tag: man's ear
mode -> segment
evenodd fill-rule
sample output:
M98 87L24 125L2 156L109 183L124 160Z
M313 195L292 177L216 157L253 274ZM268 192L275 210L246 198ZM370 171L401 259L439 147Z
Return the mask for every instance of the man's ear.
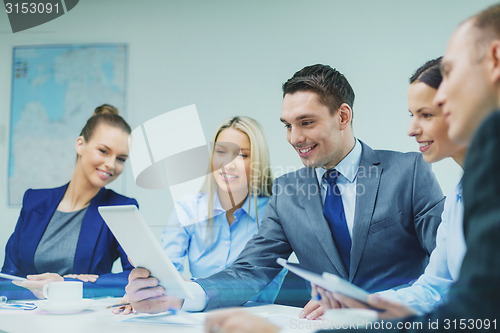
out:
M81 136L77 138L75 145L75 149L78 156L82 156L81 155L83 151L83 148L85 144L85 138L84 140L83 136Z
M494 84L496 84L500 83L500 40L495 40L490 44L489 51L492 62L491 64L492 66L492 79Z
M352 110L350 106L346 103L342 103L338 110L338 115L340 118L340 129L343 130L349 126L350 126L352 119Z

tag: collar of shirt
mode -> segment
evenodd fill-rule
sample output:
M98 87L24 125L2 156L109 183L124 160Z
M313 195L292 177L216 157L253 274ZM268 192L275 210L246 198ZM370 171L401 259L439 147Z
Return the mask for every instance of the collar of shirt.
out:
M341 161L338 164L335 168L343 177L339 177L339 179L344 178L348 180L351 184L355 180L359 167L361 156L362 149L361 145L357 139L355 141L355 145L349 154ZM328 170L322 167L315 168L315 170L319 185L323 183L323 175Z
M240 210L241 209L247 216L248 214L251 218L255 219L255 205L259 208L259 198L258 196L256 201L251 194L247 196L247 197L240 209L238 209L234 212L237 216ZM214 216L225 213L226 211L222 206L220 202L219 198L216 191L216 193L214 193ZM251 205L249 208L249 201L251 196L252 196Z

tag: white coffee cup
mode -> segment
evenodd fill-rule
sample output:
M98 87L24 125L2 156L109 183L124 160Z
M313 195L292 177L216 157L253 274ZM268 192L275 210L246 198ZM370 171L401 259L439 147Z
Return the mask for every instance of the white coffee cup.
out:
M60 282L52 282L44 285L43 291L44 297L52 303L76 303L81 301L83 296L83 283L78 281L62 281Z

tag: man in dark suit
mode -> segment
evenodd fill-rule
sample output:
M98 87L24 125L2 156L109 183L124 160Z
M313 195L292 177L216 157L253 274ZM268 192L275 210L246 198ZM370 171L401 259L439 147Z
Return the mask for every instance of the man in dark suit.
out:
M184 308L200 310L244 304L268 284L282 268L276 263L276 258L286 258L294 251L303 267L318 273L325 271L341 276L355 284L373 292L406 284L415 279L423 272L429 255L435 246L435 234L443 207L443 196L429 165L423 161L421 154L374 150L354 137L352 127L352 109L354 93L347 79L335 69L324 65L312 65L299 71L283 85L283 101L281 119L287 130L287 139L299 155L305 167L276 179L273 186L273 195L268 206L259 232L251 239L234 264L229 268L208 278L199 279L193 284L193 292L201 302L193 306L186 304ZM137 269L131 275L126 294L136 310L150 312L162 311L173 304L171 298L163 297L162 287L145 292L142 288L156 285L149 277L148 270Z
M401 319L367 326L379 328L370 330L375 332L381 329L415 332L430 331L496 331L500 322L500 178L499 172L500 161L500 3L487 9L460 25L450 40L447 50L442 62L443 81L436 96L435 104L441 104L449 122L449 136L455 141L469 146L465 163L463 183L464 213L464 232L468 249L462 265L459 279L450 290L447 302L433 312L423 316L407 316L411 313L405 306L392 303L374 295L370 295L369 304L382 310L379 314L379 319ZM214 315L207 320L206 327L208 331L215 327L225 332L252 332L257 326L259 332L276 332L280 329L263 320L251 317L246 313L228 311ZM351 307L363 307L364 305L335 293L334 298ZM252 327L240 323L252 321ZM356 332L360 330L341 330Z

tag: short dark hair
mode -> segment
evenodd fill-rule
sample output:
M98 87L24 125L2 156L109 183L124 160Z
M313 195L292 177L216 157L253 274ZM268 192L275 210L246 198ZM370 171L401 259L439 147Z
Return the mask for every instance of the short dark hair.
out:
M131 134L131 129L127 122L119 115L119 111L114 106L107 104L103 104L95 109L93 114L87 121L87 122L81 131L80 135L88 142L94 133L95 130L99 124L104 123L111 126L122 129L124 131L128 134Z
M415 73L411 76L409 80L410 84L417 82L422 82L431 87L437 90L442 80L442 74L440 68L442 57L440 57L435 59L427 61L426 63L417 69Z
M319 64L305 67L296 73L282 85L283 93L283 97L287 94L292 94L298 91L310 91L318 94L320 102L329 108L332 114L339 108L342 103L347 103L352 109L355 96L353 89L344 75L335 69L327 65Z

